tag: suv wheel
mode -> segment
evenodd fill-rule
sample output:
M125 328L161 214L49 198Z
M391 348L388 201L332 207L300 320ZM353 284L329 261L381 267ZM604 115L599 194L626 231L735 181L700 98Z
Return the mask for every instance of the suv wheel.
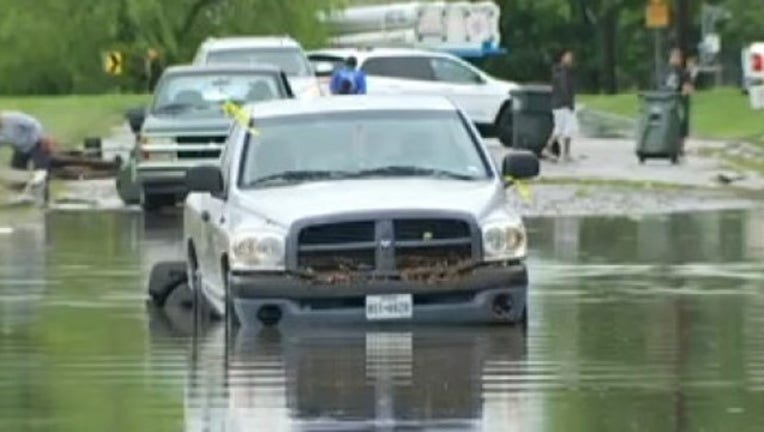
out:
M513 114L511 105L507 104L501 110L496 120L496 125L495 129L497 137L503 146L508 147L512 147L513 141Z
M170 194L148 194L144 191L141 195L140 203L143 210L149 212L154 212L159 210L163 207L167 207L175 205L175 196Z

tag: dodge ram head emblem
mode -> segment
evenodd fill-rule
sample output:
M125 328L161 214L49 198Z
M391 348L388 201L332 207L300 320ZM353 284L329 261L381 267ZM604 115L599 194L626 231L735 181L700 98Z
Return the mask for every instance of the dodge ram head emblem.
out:
M392 240L388 239L384 239L380 240L380 247L384 248L382 249L387 249L391 247L392 245Z

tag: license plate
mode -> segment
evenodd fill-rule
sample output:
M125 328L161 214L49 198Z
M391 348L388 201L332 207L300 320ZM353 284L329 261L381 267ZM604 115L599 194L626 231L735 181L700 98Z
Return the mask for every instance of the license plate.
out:
M365 304L366 306L366 319L374 321L382 320L409 319L413 317L413 302L412 295L408 294L401 294L399 295L383 295L367 296Z

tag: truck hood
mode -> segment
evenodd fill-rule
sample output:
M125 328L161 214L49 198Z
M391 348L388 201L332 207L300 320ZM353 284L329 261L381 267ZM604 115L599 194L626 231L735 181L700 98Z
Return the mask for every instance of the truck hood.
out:
M239 191L236 202L237 211L232 220L233 225L241 227L266 222L287 228L300 219L361 212L408 211L438 211L467 213L479 221L504 201L504 191L500 184L490 181L472 182L431 179L392 179L388 178L305 183L292 186L244 191Z
M223 115L221 111L219 115L206 112L197 114L169 115L158 116L152 115L146 118L142 130L142 134L147 135L181 134L212 133L218 133L227 134L230 128L231 120Z
M520 87L517 83L498 79L491 77L493 86L498 89L501 93L508 94L512 91L517 89Z
M288 78L290 86L295 97L299 99L309 99L321 96L319 92L320 88L319 83L317 78L313 76L290 76Z

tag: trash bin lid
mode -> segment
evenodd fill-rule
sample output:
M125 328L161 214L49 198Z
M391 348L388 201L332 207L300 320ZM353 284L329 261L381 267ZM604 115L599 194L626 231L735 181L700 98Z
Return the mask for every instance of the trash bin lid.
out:
M552 89L551 85L541 84L524 84L519 87L514 89L510 92L511 94L518 93L551 93Z
M664 91L648 91L639 93L639 97L643 99L653 99L651 100L660 99L674 99L680 96L679 92L669 91Z

